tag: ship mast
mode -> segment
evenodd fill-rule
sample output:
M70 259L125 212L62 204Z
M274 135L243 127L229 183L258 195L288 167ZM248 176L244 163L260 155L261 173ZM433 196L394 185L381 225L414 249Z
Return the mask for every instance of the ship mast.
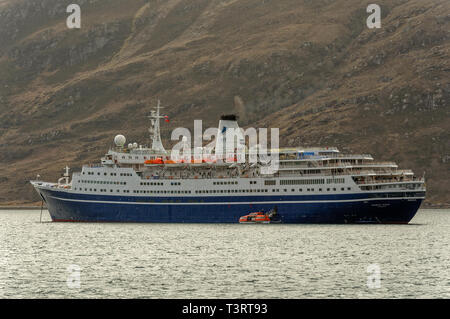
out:
M158 100L158 102L156 110L152 110L150 116L147 117L149 117L151 122L151 126L149 129L150 137L152 141L152 150L156 152L166 153L166 151L163 146L162 143L160 135L160 122L159 120L164 117L160 115L160 109L162 108L160 105L160 100Z

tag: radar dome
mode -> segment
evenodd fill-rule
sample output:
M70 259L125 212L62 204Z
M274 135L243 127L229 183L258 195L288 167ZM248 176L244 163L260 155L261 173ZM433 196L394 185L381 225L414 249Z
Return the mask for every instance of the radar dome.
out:
M133 148L137 148L138 146L139 145L135 142L134 144L133 142Z
M126 142L126 138L122 135L116 135L114 139L114 144L115 142L116 146L123 147Z

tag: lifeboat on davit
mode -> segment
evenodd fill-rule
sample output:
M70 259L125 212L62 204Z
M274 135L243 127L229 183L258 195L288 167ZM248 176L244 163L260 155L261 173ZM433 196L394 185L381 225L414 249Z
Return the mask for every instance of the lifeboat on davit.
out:
M146 160L145 163L146 164L164 164L164 162L162 158L155 158L157 159Z

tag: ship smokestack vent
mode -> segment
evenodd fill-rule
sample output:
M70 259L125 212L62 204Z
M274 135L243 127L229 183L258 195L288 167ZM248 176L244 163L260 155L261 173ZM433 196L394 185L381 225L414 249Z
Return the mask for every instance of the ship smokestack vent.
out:
M232 121L237 121L238 117L238 116L234 114L230 114L228 115L223 115L221 116L221 120Z

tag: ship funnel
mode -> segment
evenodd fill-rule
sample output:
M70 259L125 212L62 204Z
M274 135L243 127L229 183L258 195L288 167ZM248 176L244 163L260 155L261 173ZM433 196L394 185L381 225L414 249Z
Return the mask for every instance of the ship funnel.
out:
M222 115L219 123L217 136L216 140L215 151L216 155L220 155L225 156L227 152L234 152L237 148L241 147L245 147L245 140L237 122L237 116L233 114L228 115ZM229 140L226 140L228 136Z

